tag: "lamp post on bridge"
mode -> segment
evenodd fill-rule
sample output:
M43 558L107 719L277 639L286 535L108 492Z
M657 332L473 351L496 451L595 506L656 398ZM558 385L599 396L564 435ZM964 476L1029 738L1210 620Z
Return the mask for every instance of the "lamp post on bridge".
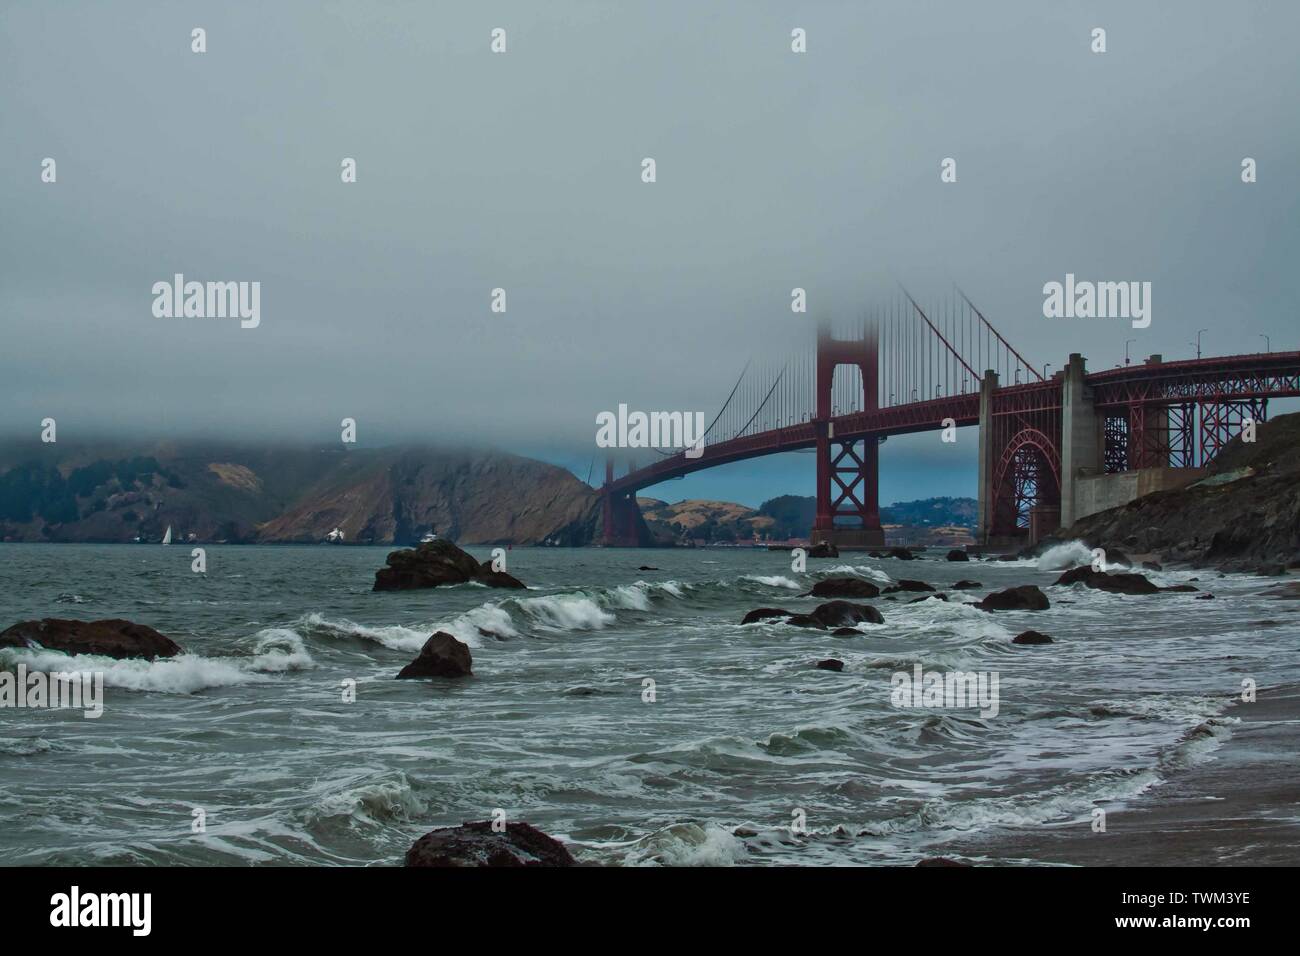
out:
M1043 376L1045 380L1046 379L1050 378L1048 371L1050 368L1052 363L1045 363Z
M1265 338L1266 344L1266 352L1271 353L1271 341L1268 335L1260 333L1259 336Z
M1131 339L1126 341L1125 346L1125 366L1127 366L1131 363L1129 351L1129 345L1138 340L1134 339Z
M1208 331L1208 329L1198 330L1196 344L1196 356L1198 360L1201 358L1201 345L1200 343L1201 335L1204 331Z

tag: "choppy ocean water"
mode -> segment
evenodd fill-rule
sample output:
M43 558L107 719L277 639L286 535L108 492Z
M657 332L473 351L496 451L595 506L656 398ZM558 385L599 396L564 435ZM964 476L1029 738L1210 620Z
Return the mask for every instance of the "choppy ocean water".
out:
M155 627L185 646L185 656L148 663L3 650L0 665L103 671L107 686L104 716L94 720L70 710L0 709L0 864L395 864L421 833L502 811L568 841L578 859L607 864L907 864L990 827L1088 824L1094 807L1113 809L1139 798L1177 767L1209 758L1232 731L1231 701L1247 677L1263 686L1295 683L1300 674L1300 604L1262 597L1267 579L1188 570L1147 573L1158 584L1194 582L1217 600L1176 593L1130 597L1047 585L1081 553L1058 554L1044 563L944 562L940 552L911 563L850 554L791 572L789 555L756 550L514 549L508 569L531 587L515 593L476 586L378 594L369 590L389 548L208 547L206 576L192 573L187 546L0 545L0 627L36 617L127 618ZM849 638L772 623L739 626L744 612L763 605L810 611L820 600L798 596L820 578L849 575L877 582L919 578L943 590L962 577L983 582L980 591L948 592L951 602L873 599L886 621ZM890 677L919 663L927 670L997 672L999 712L893 707ZM471 644L475 677L459 681L397 681L392 678L439 628ZM1044 586L1054 606L1049 611L987 614L961 602L1025 582ZM1014 647L1010 637L1029 627L1053 635L1052 646ZM812 667L827 656L845 661L841 674ZM206 832L191 832L195 808L205 814ZM343 702L346 681L356 681L356 702Z

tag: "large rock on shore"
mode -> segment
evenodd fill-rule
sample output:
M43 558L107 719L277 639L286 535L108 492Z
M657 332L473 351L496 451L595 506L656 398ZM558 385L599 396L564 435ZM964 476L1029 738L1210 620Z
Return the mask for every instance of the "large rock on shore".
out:
M394 551L387 556L386 567L376 572L373 591L416 589L459 584L475 581L494 587L521 588L525 586L510 574L492 571L489 562L482 563L449 541L441 539L420 544L417 548Z
M508 822L503 832L494 832L491 821L479 821L431 831L415 841L406 854L405 865L409 867L508 867L531 866L575 866L576 861L562 843L525 822Z
M1038 587L1031 585L1024 585L989 594L974 606L987 611L1025 610L1036 611L1049 609L1050 605L1048 598Z
M150 627L122 619L87 621L46 618L18 623L0 633L0 647L10 647L51 650L73 655L80 654L105 656L118 659L139 658L150 660L176 656L184 651L177 643Z
M1095 571L1089 566L1082 566L1063 573L1054 584L1059 585L1069 585L1080 582L1090 588L1115 593L1135 595L1158 593L1161 589L1143 575L1136 573L1111 573Z
M823 580L816 583L808 594L817 597L833 597L876 598L881 592L878 586L861 578L847 577L840 577Z
M952 562L966 562L970 560L969 555L964 549L951 549L946 556L946 560Z
M417 658L403 668L396 679L410 679L436 677L459 677L472 675L472 657L468 646L449 634L440 631L433 634L426 642Z

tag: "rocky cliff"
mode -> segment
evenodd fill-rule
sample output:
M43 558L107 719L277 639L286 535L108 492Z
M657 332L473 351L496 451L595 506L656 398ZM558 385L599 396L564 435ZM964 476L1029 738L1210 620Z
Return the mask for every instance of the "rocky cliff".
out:
M14 541L159 541L170 525L174 542L319 542L337 528L346 543L411 544L429 531L465 544L588 544L598 530L600 511L597 493L564 469L504 453L419 448L362 450L164 444L148 447L101 447L68 451L54 445L0 449L0 539Z
M1185 488L1148 495L1121 507L1086 517L1060 536L1084 539L1090 546L1117 546L1131 553L1154 553L1170 561L1214 565L1231 570L1256 570L1262 565L1284 565L1300 559L1300 414L1285 415L1259 426L1253 444L1235 437L1209 466L1206 479Z

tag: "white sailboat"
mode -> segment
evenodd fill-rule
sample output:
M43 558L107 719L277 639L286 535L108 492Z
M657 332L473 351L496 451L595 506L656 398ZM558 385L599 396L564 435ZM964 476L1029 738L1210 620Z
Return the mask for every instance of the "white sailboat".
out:
M170 545L172 540L172 528L169 524L161 543L164 545Z

